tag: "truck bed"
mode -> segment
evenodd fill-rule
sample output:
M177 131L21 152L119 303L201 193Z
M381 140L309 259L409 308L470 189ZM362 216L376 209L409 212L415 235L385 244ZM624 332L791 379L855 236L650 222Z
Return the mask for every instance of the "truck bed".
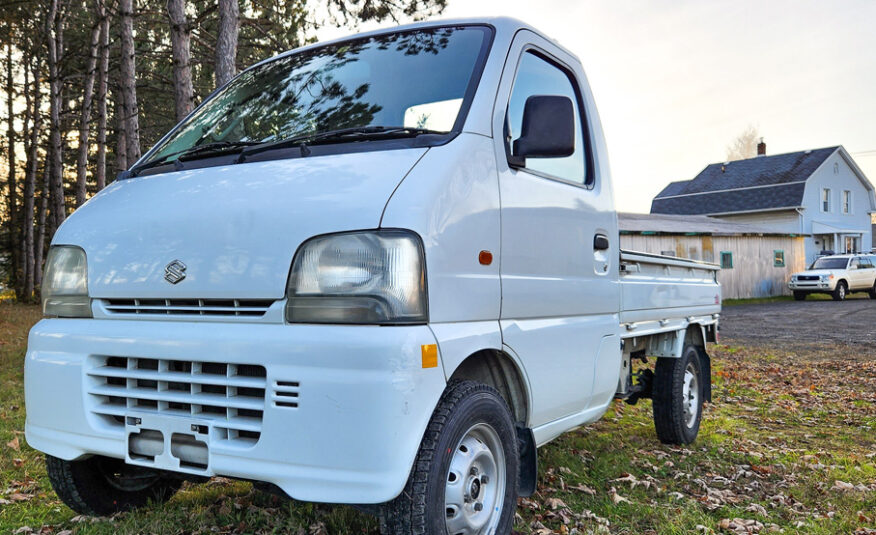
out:
M621 261L620 279L621 289L621 303L620 318L622 336L629 337L668 331L695 322L705 324L716 322L721 309L721 289L717 279L718 265L699 261L632 251L622 250L620 255Z

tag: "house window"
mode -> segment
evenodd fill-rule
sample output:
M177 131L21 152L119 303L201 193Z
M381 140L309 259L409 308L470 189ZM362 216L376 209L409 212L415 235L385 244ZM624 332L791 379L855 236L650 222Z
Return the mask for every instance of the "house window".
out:
M851 214L851 191L844 189L842 199L842 210L843 214Z
M785 267L785 259L783 250L774 250L774 267Z
M720 254L720 258L721 260L720 265L722 269L733 269L733 257L732 252L726 251L722 251Z
M822 188L822 212L831 212L830 205L830 200L831 190L828 188Z

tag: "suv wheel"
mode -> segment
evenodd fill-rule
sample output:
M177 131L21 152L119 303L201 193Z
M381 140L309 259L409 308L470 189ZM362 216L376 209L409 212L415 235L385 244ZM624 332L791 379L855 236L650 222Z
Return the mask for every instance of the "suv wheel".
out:
M793 291L793 296L796 301L801 301L805 300L807 295L806 292L802 291Z
M843 281L839 281L835 289L832 293L833 300L838 301L842 301L846 298L848 289L846 283Z

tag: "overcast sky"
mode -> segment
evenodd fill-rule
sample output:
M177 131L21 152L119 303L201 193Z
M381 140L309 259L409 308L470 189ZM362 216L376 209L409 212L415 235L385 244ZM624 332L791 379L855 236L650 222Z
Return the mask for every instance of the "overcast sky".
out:
M869 0L819 1L692 1L450 0L442 18L506 15L523 19L576 53L584 64L605 130L619 211L649 212L651 199L670 181L691 179L709 163L724 161L727 145L750 124L765 138L768 155L843 144L871 180L876 182L876 2Z

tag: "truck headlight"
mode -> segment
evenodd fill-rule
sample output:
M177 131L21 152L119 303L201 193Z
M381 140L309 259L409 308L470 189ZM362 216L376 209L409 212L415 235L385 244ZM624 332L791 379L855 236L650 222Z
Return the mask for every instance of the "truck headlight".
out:
M47 316L88 318L92 317L91 304L88 293L87 280L87 268L86 255L83 249L73 246L52 246L48 254L41 292L43 313Z
M294 258L287 288L286 320L295 323L392 324L427 323L427 297L423 246L419 237L412 232L401 230L376 230L344 233L315 237L302 244Z

